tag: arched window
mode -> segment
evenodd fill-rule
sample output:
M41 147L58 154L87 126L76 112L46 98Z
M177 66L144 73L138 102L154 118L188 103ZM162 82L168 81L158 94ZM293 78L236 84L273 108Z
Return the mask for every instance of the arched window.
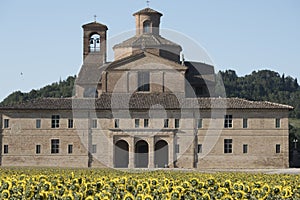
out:
M146 33L150 33L151 31L151 22L149 21L145 21L143 24L143 32Z
M90 45L89 44L90 50L90 52L99 52L100 50L100 35L96 34L94 34L90 37L89 41Z

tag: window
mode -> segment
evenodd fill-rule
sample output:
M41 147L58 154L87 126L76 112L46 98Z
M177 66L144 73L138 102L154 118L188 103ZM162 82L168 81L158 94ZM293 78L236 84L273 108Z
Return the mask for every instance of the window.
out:
M243 144L243 153L246 154L248 153L248 144Z
M9 119L4 119L4 128L9 128Z
M68 119L68 128L74 128L74 123L73 119Z
M72 154L73 152L73 146L74 145L70 144L68 146L68 154Z
M58 154L59 152L59 139L52 139L51 142L51 153L54 154Z
M243 118L243 128L248 128L248 119L247 118Z
M175 147L175 153L179 153L179 144L176 144Z
M197 128L202 128L202 122L203 120L202 119L198 119L197 124Z
M280 118L276 118L275 122L276 120L276 126L275 124L276 128L280 128L281 121Z
M38 119L36 121L36 127L37 129L41 128L41 121L42 120Z
M144 128L148 128L149 126L149 119L144 119Z
M202 153L202 144L198 144L197 149L197 153Z
M114 119L114 128L119 128L119 119Z
M175 128L179 128L180 124L180 119L175 119Z
M280 144L276 144L276 153L279 154L281 150L280 149Z
M97 119L93 119L92 122L92 128L97 128Z
M40 154L41 152L41 145L36 145L36 154Z
M95 153L93 154L97 153L97 146L98 145L94 144L92 146L92 153Z
M135 128L139 128L140 120L139 119L135 119Z
M145 21L143 24L143 32L145 33L149 33L152 31L150 30L151 22L149 21Z
M169 119L164 119L164 128L168 128L169 126Z
M232 128L232 115L225 115L224 120L224 128Z
M51 127L54 128L59 128L59 124L60 116L58 115L52 115L52 120Z
M224 139L224 153L232 153L232 139Z
M141 71L143 72L138 72L138 91L143 91L147 92L150 91L150 83L149 85L150 79L150 73L147 71Z
M8 154L8 145L4 145L4 149L3 153L6 154Z

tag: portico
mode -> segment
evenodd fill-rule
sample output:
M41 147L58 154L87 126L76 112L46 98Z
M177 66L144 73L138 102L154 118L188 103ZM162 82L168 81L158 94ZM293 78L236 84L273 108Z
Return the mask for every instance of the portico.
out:
M176 156L174 150L174 137L175 135L173 131L161 132L156 133L151 131L147 131L148 135L144 132L140 134L137 132L132 132L128 133L119 131L119 133L114 133L113 140L114 148L114 152L113 166L116 168L157 168L174 167L174 163L176 159Z

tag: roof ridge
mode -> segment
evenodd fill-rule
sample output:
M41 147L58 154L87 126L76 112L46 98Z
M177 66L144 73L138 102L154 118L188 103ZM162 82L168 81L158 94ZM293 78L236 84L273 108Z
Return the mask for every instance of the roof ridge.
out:
M292 106L291 106L284 104L274 102L266 101L261 101L263 102L274 105L281 106L293 109L295 108Z

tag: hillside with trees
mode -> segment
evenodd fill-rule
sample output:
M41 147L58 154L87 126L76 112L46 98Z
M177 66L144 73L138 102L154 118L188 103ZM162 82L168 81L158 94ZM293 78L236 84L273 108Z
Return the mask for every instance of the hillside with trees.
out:
M217 75L217 80L222 80L219 78L222 78L226 92L226 97L235 97L244 98L249 100L268 101L290 105L296 108L290 113L290 117L300 119L300 87L297 81L297 78L293 78L290 76L281 75L276 72L268 70L254 71L249 75L239 77L234 70L227 70L225 71L220 71ZM216 92L220 92L220 88L217 88L216 87ZM220 93L216 95L225 96ZM221 85L219 82L218 87Z
M38 90L32 90L28 93L24 93L20 91L18 91L14 92L4 99L0 104L3 105L9 105L22 102L27 101L38 98L51 97L59 98L64 97L72 97L73 93L74 81L75 83L76 76L69 76L66 80L62 81L56 82L50 85L48 85Z

